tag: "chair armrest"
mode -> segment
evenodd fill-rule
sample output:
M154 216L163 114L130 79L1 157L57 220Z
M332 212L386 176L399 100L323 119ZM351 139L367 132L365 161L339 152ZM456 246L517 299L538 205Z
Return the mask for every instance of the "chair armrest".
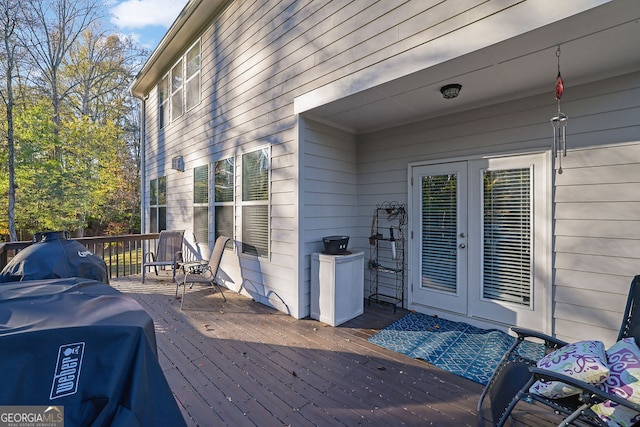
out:
M530 367L529 370L534 376L535 380L554 381L559 381L568 385L578 388L582 390L580 400L591 405L596 404L610 400L618 404L626 407L635 411L640 412L640 405L634 403L628 400L616 395L608 393L598 387L579 380L573 377L543 369L535 367Z
M184 267L186 268L204 265L208 264L207 263L207 261L203 260L196 260L198 261L178 262L178 264L180 267Z
M143 261L143 263L156 261L155 260L155 255L153 251L148 251L150 252L145 253Z
M174 253L173 259L174 267L178 265L183 259L183 253L182 251L178 251Z
M543 333L533 330L521 328L514 327L510 329L517 334L519 340L523 340L526 338L535 338L544 341L545 347L550 348L556 349L564 346L568 344L568 343L564 341Z

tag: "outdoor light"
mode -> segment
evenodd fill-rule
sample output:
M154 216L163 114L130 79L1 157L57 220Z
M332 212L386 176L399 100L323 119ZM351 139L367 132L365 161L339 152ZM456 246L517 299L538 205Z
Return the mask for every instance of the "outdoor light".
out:
M452 99L457 97L462 87L462 85L455 83L453 84L449 84L444 86L440 88L440 91L445 99Z
M172 157L172 169L182 172L184 172L185 168L185 165L184 160L182 156Z

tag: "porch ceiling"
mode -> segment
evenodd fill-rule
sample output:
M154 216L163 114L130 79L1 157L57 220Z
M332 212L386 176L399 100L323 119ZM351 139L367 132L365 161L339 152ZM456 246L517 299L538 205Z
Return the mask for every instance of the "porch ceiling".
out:
M565 86L565 97L570 98L571 88L578 85L640 70L640 4L633 0L616 0L538 29L388 82L324 104L303 112L314 118L357 133L364 133L481 107L541 93L549 93L550 105L555 102L553 93L557 71L556 49L561 46L561 70ZM439 90L442 85L459 82L463 86L459 96L449 100L443 98Z

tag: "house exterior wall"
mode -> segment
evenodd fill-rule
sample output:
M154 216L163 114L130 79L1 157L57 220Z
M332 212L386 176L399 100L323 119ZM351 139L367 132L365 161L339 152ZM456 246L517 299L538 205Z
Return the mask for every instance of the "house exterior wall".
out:
M350 236L349 249L357 246L357 238L360 234L358 228L358 202L356 136L351 133L309 120L302 119L300 125L304 130L301 135L301 153L304 166L299 175L301 197L302 219L300 232L301 244L301 258L303 262L303 274L300 280L301 295L304 301L310 301L310 285L311 253L323 251L322 237L340 235Z
M161 176L167 176L167 228L184 228L191 236L193 168L231 156L238 156L266 145L271 147L270 252L267 258L254 259L225 255L223 266L228 272L226 283L231 289L248 291L256 298L296 317L308 316L308 255L318 247L311 243L327 233L341 229L337 222L318 228L318 218L299 218L299 212L308 212L312 207L298 205L295 181L299 169L317 165L320 158L312 153L299 157L293 102L295 97L396 56L473 25L481 25L484 19L507 10L519 1L486 2L478 0L455 1L444 4L435 1L389 2L371 2L362 0L346 3L338 1L282 1L262 2L230 1L200 34L194 33L184 50L199 39L201 43L202 79L202 102L163 129L159 129L157 85L145 93L145 189L144 206L149 207L149 180ZM239 205L240 191L236 191L235 239L241 240L241 209ZM172 157L182 155L185 161L185 173L170 169ZM148 207L144 212L147 225L149 220ZM302 236L298 242L298 230L303 230ZM305 185L316 184L311 178Z
M254 257L227 251L222 261L223 284L298 318L309 315L310 254L321 250L321 236L344 233L351 236L350 249L367 251L373 208L383 200L407 201L407 163L502 152L538 151L548 148L550 135L549 116L554 112L548 97L537 97L360 136L296 114L294 99L322 103L322 95L335 99L449 59L482 46L468 35L492 28L485 43L495 43L598 3L586 0L556 7L555 14L535 17L515 11L518 6L539 7L539 0L486 2L481 0L382 2L313 0L251 1L229 1L201 32L195 32L184 48L201 41L201 102L172 123L159 130L157 85L145 92L144 213L148 224L149 179L167 176L167 228L192 230L193 168L207 164L211 174L213 161L241 155L266 146L270 148L269 256ZM596 97L612 106L598 113L595 100L585 88L583 97L563 101L573 126L583 122L595 127L594 116L610 124L579 135L586 138L571 149L582 147L599 162L597 147L608 144L632 144L640 138L628 136L635 132L628 112L617 111L615 105L626 98L619 88L638 79L633 75L619 81L617 92ZM593 307L595 303L570 304L570 294L582 278L570 276L565 265L557 273L556 328L562 336L572 336L566 323L578 317L576 306ZM238 242L242 240L241 184L236 181L234 237ZM185 172L171 170L171 158L180 155L185 159ZM322 92L324 87L345 81L338 94ZM585 109L584 118L571 112L571 105ZM577 224L558 217L558 228ZM621 297L622 275L612 294ZM497 15L513 26L495 26ZM558 239L567 248L577 241ZM214 239L213 222L210 218L210 244ZM236 162L236 177L241 175L240 165Z
M640 74L636 73L583 86L567 88L562 101L562 109L569 116L567 157L562 159L563 174L555 173L554 216L555 231L552 237L555 244L553 272L553 333L570 342L585 339L600 339L611 344L615 339L620 325L631 278L640 271ZM552 130L549 120L556 111L555 101L551 93L468 112L359 136L358 149L359 236L367 236L372 211L380 201L391 200L407 203L407 166L413 162L429 162L493 154L519 153L551 150Z

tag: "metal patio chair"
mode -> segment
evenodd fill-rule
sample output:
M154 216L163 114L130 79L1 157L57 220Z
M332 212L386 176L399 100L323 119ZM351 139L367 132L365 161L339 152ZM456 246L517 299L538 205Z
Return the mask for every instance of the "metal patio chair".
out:
M516 341L502 359L486 386L478 402L478 426L484 426L483 401L487 398L490 405L489 413L494 426L503 426L511 417L511 413L519 401L536 402L551 408L557 414L566 417L560 425L584 425L605 427L609 425L600 419L590 408L595 405L609 400L639 413L640 406L616 395L610 394L597 387L568 376L537 368L536 362L521 355L517 350L528 338L544 342L545 355L570 343L535 331L519 328L511 328L517 335ZM626 307L617 340L632 337L640 344L640 279L640 274L633 278L630 287ZM559 399L551 399L528 391L537 380L550 381L560 381L581 390L580 394Z
M224 253L225 246L231 238L224 236L219 236L216 240L215 244L208 261L203 260L190 262L180 262L179 264L181 273L174 277L176 284L176 292L175 297L178 298L178 290L179 286L183 285L180 308L183 308L185 297L187 284L191 284L190 288L192 288L194 283L206 284L218 289L222 295L224 301L226 302L226 298L223 293L222 288L216 281L217 275L222 257Z
M155 272L158 276L158 267L164 267L171 266L172 270L172 277L175 277L176 273L177 263L183 259L181 257L184 234L184 230L161 230L155 253L152 250L145 254L143 262L142 281L144 284L147 268L153 267Z

